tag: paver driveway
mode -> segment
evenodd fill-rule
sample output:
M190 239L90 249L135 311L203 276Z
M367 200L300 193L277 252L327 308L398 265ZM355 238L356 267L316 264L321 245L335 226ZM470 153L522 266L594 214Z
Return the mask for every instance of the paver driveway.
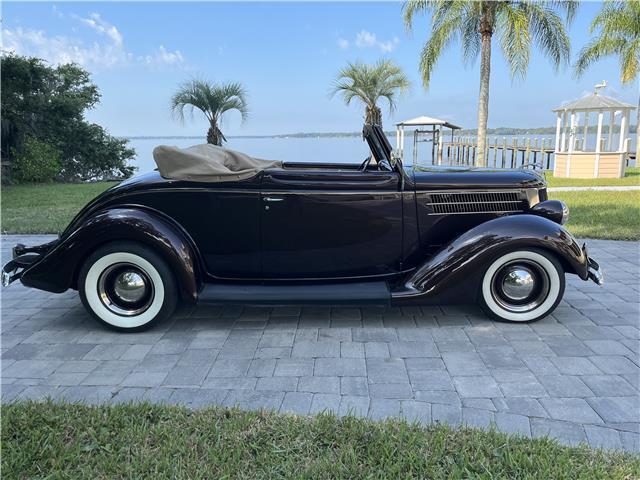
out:
M438 306L396 309L366 308L266 308L202 306L146 333L122 334L107 331L86 314L75 291L59 295L30 290L16 284L2 291L2 400L49 397L92 402L121 402L139 399L185 404L194 407L213 404L272 409L303 414L329 410L378 418L400 416L424 422L436 421L485 427L493 423L500 429L529 436L551 435L570 445L585 441L590 445L639 451L640 434L639 363L640 286L638 242L589 241L591 254L605 267L606 288L569 277L565 300L552 316L532 324L506 324L489 321L475 306ZM5 262L11 246L18 241L33 245L50 237L3 237L2 257Z

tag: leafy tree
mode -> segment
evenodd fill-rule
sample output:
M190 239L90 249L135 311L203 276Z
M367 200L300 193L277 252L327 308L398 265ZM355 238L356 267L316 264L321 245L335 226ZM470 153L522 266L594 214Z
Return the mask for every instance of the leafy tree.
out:
M573 17L578 4L573 1L522 0L518 1L456 0L408 0L403 6L405 26L411 29L415 15L424 12L432 14L432 32L421 52L420 65L424 86L428 86L438 59L453 41L460 40L465 61L472 61L481 56L478 116L478 165L486 165L486 135L488 114L490 71L493 35L497 35L504 56L510 68L512 77L524 77L529 63L532 43L537 44L538 48L549 57L556 68L570 59L570 44L563 19L557 12L563 10L569 23Z
M340 94L347 105L355 98L365 105L365 124L376 124L382 126L382 113L377 101L384 97L388 102L390 111L394 111L398 94L410 88L410 83L401 68L397 66L390 60L379 60L376 64L372 65L358 62L354 63L348 63L347 67L340 70L334 83L332 95Z
M582 49L575 67L579 77L594 63L604 57L617 56L620 66L621 82L626 83L637 81L640 71L640 2L634 0L630 1L605 1L602 9L592 22L590 26L590 33L596 36ZM640 98L639 98L636 130L638 142L640 142Z
M62 152L63 161L61 167L61 176L66 179L95 180L128 177L135 173L135 167L129 165L123 160L135 157L135 151L127 146L128 140L111 136L99 125L80 120L75 120L68 123L60 129L65 143L56 143L57 148Z
M35 183L50 182L56 178L60 172L60 151L50 144L36 139L32 137L27 137L24 142L22 150L14 155L11 174L13 182L20 183Z
M1 57L2 107L1 129L2 133L2 156L12 160L21 153L28 137L50 144L60 152L60 171L58 177L63 180L81 180L128 176L135 170L126 161L132 158L136 153L126 146L127 141L113 138L102 127L86 122L84 112L98 104L100 97L97 86L92 83L88 72L75 64L60 65L55 67L48 65L41 59L8 54Z
M248 108L246 98L247 94L243 86L239 83L214 84L199 80L192 80L181 85L171 100L171 110L180 121L184 121L185 115L185 110L192 116L195 109L202 111L210 125L207 135L207 143L221 146L226 139L220 128L220 123L222 115L227 112L233 110L239 111L244 121L248 115Z

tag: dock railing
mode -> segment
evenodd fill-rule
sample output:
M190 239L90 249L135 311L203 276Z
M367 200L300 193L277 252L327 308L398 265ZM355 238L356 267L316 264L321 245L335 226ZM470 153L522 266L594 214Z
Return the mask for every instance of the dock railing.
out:
M485 166L496 168L530 168L549 171L552 167L552 160L555 147L551 138L538 138L495 137L487 138ZM454 137L452 141L443 141L438 147L437 163L444 165L465 165L478 166L477 150L478 146L476 137Z
M549 137L495 137L487 137L485 166L493 168L530 168L540 170L553 170L553 164L555 148L554 139ZM459 165L478 166L477 151L478 146L476 137L468 136L460 136L448 141L444 140L437 145L435 164L446 165ZM631 139L626 139L626 156L625 163L628 168L631 164L638 165L636 152L630 151ZM583 138L576 138L575 150L581 150L585 147ZM604 137L599 141L606 142ZM601 150L605 151L604 144Z

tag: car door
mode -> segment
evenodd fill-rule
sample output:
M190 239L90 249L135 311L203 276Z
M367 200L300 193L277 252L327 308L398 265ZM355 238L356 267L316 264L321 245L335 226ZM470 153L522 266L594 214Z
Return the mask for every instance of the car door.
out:
M261 188L261 221L262 271L264 279L341 279L389 276L398 272L402 254L402 196L399 173L392 171L376 171L364 172L352 169L283 169L265 170Z

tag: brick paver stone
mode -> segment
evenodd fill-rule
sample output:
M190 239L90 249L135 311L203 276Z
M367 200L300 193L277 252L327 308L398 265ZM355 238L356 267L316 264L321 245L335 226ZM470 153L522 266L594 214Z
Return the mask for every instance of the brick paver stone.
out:
M83 308L75 291L57 295L28 289L17 283L2 291L2 401L51 399L112 404L134 401L177 404L193 408L221 405L305 415L326 411L341 415L353 414L374 419L399 417L425 424L433 422L497 429L525 436L550 436L572 446L584 442L596 448L640 451L640 264L639 243L589 240L590 255L599 260L607 275L604 289L568 275L565 298L553 315L528 325L492 322L475 305L436 305L396 308L364 307L265 307L201 305L145 332L127 335L109 331L92 320ZM6 236L2 238L2 261L7 261L14 243L37 244L50 240L52 236Z

